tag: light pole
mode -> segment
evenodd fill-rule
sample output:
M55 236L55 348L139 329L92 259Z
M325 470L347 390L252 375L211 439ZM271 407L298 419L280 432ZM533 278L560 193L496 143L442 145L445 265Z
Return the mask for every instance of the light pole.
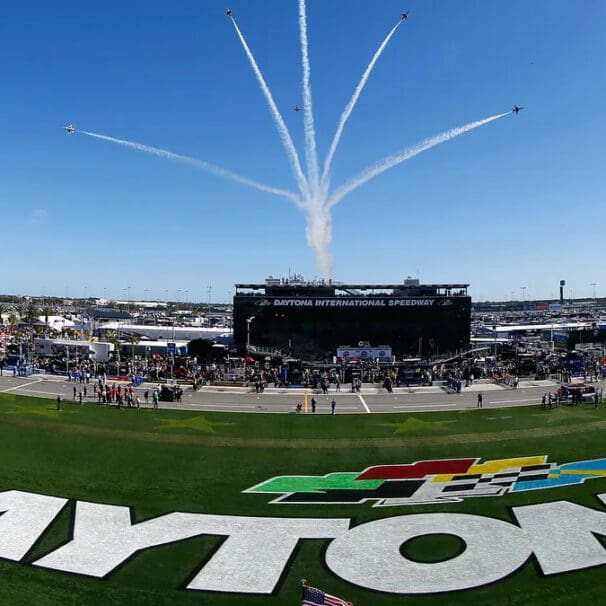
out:
M127 309L130 314L130 292L131 286L127 286Z
M596 296L596 285L598 285L594 282L595 283L590 283L590 286L592 286L592 288L593 298L595 302Z
M148 296L148 289L144 289L145 302L146 300L147 302Z
M244 361L244 379L246 382L246 377L247 357L249 352L250 344L250 326L252 322L255 318L255 316L252 316L246 319L247 334L246 339L246 347Z
M493 324L494 344L494 351L495 363L496 365L497 353L497 325L495 324Z
M527 287L525 286L521 286L520 289L522 293L522 303L524 303L525 297L525 291Z

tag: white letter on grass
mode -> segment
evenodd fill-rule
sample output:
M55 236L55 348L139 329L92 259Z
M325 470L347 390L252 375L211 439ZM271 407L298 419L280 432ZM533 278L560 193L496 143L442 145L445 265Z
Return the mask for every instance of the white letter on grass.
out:
M140 550L200 535L216 535L229 537L209 562L191 582L188 588L229 592L258 593L271 593L279 579L298 540L304 538L332 538L347 530L349 523L348 519L327 520L262 518L181 513L172 513L132 525L129 508L84 502L77 502L73 540L38 561L34 565L102 578Z
M465 514L434 513L405 515L374 521L355 527L331 543L326 551L326 563L331 570L347 581L374 590L403 594L431 593L453 591L475 587L501 579L514 571L528 559L532 551L522 530L513 524L487 517ZM466 546L462 553L446 561L434 563L419 563L404 557L400 551L401 546L410 539L431 534L449 534L461 538Z
M346 532L349 526L349 519L316 519L224 517L224 534L229 534L229 537L214 556L190 583L188 589L267 594L272 592L279 580L295 547L300 539L332 539Z
M22 559L58 514L66 503L66 499L13 490L0 493L0 557L16 561Z
M606 564L606 550L595 535L606 537L606 512L563 501L518 507L512 508L521 527L527 535L542 570L547 575L561 573ZM606 504L606 495L599 495L600 500Z

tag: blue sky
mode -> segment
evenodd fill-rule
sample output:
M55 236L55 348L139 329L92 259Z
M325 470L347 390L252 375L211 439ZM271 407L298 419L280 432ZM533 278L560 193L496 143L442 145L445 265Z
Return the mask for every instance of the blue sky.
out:
M132 298L176 298L207 302L209 284L213 301L227 301L235 282L254 282L296 271L311 279L320 274L305 240L305 216L289 201L186 166L81 135L67 136L60 127L71 122L78 128L151 145L214 163L276 187L296 189L289 166L265 102L234 31L224 13L225 1L42 2L26 0L6 5L0 28L0 195L4 251L0 263L2 293L123 297L128 286ZM412 274L427 282L469 282L475 299L521 298L521 285L527 298L556 297L559 279L567 280L567 293L579 297L606 293L606 273L603 266L606 57L606 3L596 0L573 3L553 0L369 2L308 0L308 27L315 120L321 160L329 147L340 114L371 57L403 9L410 9L410 20L399 29L381 58L346 128L334 162L332 182L336 186L374 161L442 131L523 105L525 110L475 130L417 156L359 188L334 209L332 251L335 258L335 279L347 282L397 282ZM300 51L296 0L229 0L239 25L253 51L302 156L303 116L291 108L302 105Z

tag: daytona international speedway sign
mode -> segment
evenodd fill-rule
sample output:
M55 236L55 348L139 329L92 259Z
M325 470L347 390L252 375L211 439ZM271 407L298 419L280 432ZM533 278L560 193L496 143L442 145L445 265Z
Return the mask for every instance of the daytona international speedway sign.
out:
M105 579L140 551L202 535L222 536L226 539L186 585L189 590L271 595L286 572L298 542L312 539L329 541L323 557L326 568L345 581L371 590L400 594L438 593L473 588L503 579L534 559L545 576L606 565L606 549L598 537L606 537L606 493L597 495L601 504L591 508L565 501L511 507L511 522L480 515L441 512L398 515L355 525L347 518L256 517L174 512L133 524L134 512L128 507L76 500L69 541L31 563L36 567ZM546 456L483 462L476 459L419 462L412 464L373 467L345 478L343 474L275 478L245 491L254 494L280 494L275 503L356 503L370 501L377 505L444 503L471 497L494 497L505 493L575 484L606 475L606 458L558 465L546 462ZM23 561L70 501L65 498L12 490L0 492L0 558L18 562ZM414 538L444 533L459 538L464 545L464 551L445 561L421 564L402 555L401 546ZM415 482L416 489L401 491L404 482ZM384 493L392 482L395 491ZM350 493L360 491L357 499Z

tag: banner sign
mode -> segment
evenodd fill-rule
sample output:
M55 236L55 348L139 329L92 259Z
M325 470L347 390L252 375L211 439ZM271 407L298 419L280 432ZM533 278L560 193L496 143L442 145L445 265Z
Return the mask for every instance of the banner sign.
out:
M318 299L312 298L297 298L273 299L273 307L320 307L324 308L333 307L341 307L345 308L352 307L431 307L436 305L437 299L427 298L366 298L356 297L348 298L345 297L341 298ZM444 306L445 302L442 301L439 303Z

